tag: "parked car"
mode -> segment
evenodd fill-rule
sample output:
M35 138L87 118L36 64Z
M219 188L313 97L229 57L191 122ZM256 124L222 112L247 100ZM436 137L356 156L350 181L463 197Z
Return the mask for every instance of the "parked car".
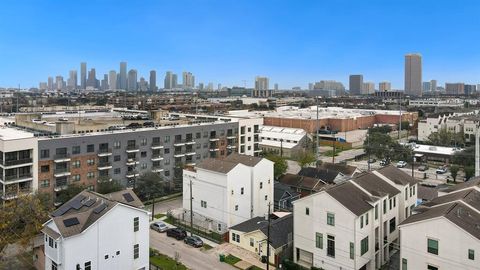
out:
M403 168L407 166L407 162L405 161L398 161L396 165L398 168Z
M181 229L177 228L171 228L166 231L166 233L168 237L172 237L178 240L184 240L187 235L185 231Z
M155 125L155 123L151 121L146 121L148 122L144 122L143 125L145 127L154 127Z
M150 228L158 232L161 232L162 233L168 230L168 228L164 222L155 222L150 225Z
M199 237L195 236L189 236L184 239L184 241L185 243L194 247L198 248L203 246L203 242Z
M375 163L376 161L376 159L374 158L370 158L370 160L369 158L367 162L370 163Z
M419 171L425 171L429 169L429 166L426 164L422 164L424 165L420 165L418 168Z
M447 172L447 166L441 166L437 168L436 173L439 174L443 174Z
M127 128L141 128L142 126L142 124L134 122L132 124L131 122L128 126L127 124Z
M382 166L386 166L390 164L390 159L383 159L380 161L380 165Z

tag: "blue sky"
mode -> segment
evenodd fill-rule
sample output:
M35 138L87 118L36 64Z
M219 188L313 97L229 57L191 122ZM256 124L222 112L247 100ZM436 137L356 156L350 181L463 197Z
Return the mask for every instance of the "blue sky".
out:
M97 78L112 69L118 70L120 61L128 61L128 69L135 68L146 78L150 69L156 69L160 80L167 69L179 73L187 69L195 74L197 82L231 85L243 85L243 80L247 80L247 86L252 86L254 75L270 76L270 84L279 83L280 88L305 87L310 82L326 79L340 80L347 86L349 74L364 74L364 80L378 82L384 80L391 81L394 88L403 88L404 53L419 52L423 55L423 80L480 82L480 34L480 1L400 0L311 0L230 0L117 1L1 0L0 5L0 86L37 86L39 81L46 81L48 76L62 75L66 78L70 69L79 69L79 62L85 61L97 70Z

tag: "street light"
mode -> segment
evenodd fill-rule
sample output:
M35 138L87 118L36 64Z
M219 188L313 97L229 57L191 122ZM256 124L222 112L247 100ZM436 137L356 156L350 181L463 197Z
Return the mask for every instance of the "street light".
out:
M270 250L270 223L271 225L270 210L271 204L269 201L268 206L268 216L267 221L258 221L257 224L260 224L266 222L268 223L267 228L267 249L266 270L269 270L269 266Z

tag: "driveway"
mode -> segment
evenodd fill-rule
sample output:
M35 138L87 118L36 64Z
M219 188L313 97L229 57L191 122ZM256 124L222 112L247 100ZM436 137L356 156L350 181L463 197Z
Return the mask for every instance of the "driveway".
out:
M165 233L159 233L150 229L150 247L156 249L161 253L174 258L177 252L180 256L179 260L190 269L197 270L209 270L213 269L226 270L236 270L236 268L225 263L219 262L219 254L213 249L206 251L201 251L201 250L187 245L182 241L178 241L173 238L167 237Z
M177 197L175 198L170 200L159 202L155 204L155 214L165 214L170 210L179 209L177 208L182 208L182 197ZM151 205L149 205L145 208L150 211L151 207Z

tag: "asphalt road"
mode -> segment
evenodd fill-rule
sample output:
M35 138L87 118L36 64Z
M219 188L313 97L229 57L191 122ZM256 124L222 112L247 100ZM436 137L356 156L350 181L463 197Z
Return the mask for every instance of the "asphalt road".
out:
M213 250L206 251L202 251L198 248L194 248L180 241L174 239L166 236L166 233L159 233L150 229L150 247L156 249L161 253L174 258L177 251L180 256L180 261L191 270L213 270L211 269L219 270L235 270L237 269L225 263L219 262L218 254L215 254Z

